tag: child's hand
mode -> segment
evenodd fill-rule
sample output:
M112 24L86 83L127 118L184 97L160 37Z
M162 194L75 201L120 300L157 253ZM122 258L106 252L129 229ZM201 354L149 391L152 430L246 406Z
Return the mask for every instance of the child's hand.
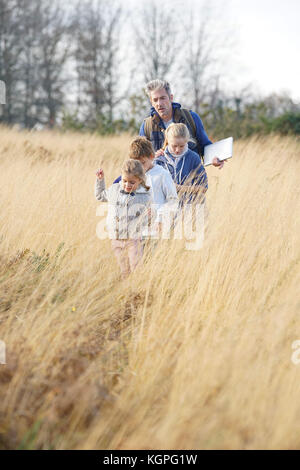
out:
M104 177L104 172L101 168L96 171L96 175L99 180L102 180Z
M155 158L159 157L160 156L164 155L164 150L162 149L160 149L156 151L155 154Z

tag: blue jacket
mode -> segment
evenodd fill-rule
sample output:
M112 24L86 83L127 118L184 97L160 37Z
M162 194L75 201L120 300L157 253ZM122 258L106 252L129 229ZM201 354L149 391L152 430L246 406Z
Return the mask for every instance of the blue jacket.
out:
M206 172L199 155L189 149L182 157L175 159L171 156L167 148L164 155L157 157L154 161L155 164L159 164L169 171L175 184L182 185L184 184L189 185L198 185L203 186L207 191L208 187L208 181ZM190 202L196 197L187 197L184 193L180 198L181 202Z
M152 143L154 150L156 151L162 148L164 143L164 133L165 127L163 121L152 106L149 116L156 116L158 120L158 130L153 130L151 133L150 140ZM190 111L191 114L196 126L196 133L195 137L201 149L201 155L203 155L204 150L204 146L208 145L212 143L209 139L206 133L202 122L198 114L192 111ZM173 114L173 118L174 122L185 122L189 130L191 135L193 134L192 130L189 125L184 119L174 120L174 113L182 107L179 103L172 102ZM144 126L145 122L144 120L140 128L139 135L149 138L146 134ZM189 148L194 151L198 153L195 143L189 141Z

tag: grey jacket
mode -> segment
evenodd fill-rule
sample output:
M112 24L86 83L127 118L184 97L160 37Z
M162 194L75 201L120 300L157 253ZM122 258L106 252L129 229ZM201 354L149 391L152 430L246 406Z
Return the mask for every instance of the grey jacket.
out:
M147 209L151 207L152 199L152 193L141 186L133 193L126 193L122 188L122 181L114 184L105 190L105 183L104 179L100 180L96 177L95 188L95 196L97 200L104 202L108 202L108 212L106 221L109 237L112 239L134 239L141 238L143 231L147 228L148 222L148 218Z

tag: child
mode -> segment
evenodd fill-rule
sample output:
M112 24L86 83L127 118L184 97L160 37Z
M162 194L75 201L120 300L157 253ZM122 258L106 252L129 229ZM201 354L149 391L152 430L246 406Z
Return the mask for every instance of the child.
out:
M154 163L163 167L169 171L174 182L179 196L181 207L184 203L197 202L205 203L204 195L208 188L206 172L201 162L199 155L188 148L189 134L187 126L182 123L173 123L166 128L165 135L164 154L156 158Z
M105 188L104 175L103 169L99 169L96 174L95 193L96 198L101 201L108 201L109 205L107 220L107 225L113 249L121 270L122 277L125 278L129 273L133 271L143 256L141 237L143 231L147 225L148 221L148 213L152 200L150 191L150 187L146 184L144 170L142 165L139 161L133 160L126 160L122 167L122 178L120 182L109 187L107 191Z
M169 171L160 166L153 163L155 157L155 153L151 143L144 137L137 137L131 142L129 152L129 158L140 161L146 174L146 182L152 187L153 199L156 211L156 228L161 227L163 215L167 213L168 210L175 211L178 204L178 197L176 188ZM119 182L121 178L119 177L113 182L115 183Z

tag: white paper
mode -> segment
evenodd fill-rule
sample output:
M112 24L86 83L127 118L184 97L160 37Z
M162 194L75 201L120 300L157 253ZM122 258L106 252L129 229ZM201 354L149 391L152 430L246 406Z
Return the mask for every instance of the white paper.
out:
M224 139L204 147L204 166L211 165L214 157L218 157L221 161L232 157L233 151L233 139L234 138L231 137Z

